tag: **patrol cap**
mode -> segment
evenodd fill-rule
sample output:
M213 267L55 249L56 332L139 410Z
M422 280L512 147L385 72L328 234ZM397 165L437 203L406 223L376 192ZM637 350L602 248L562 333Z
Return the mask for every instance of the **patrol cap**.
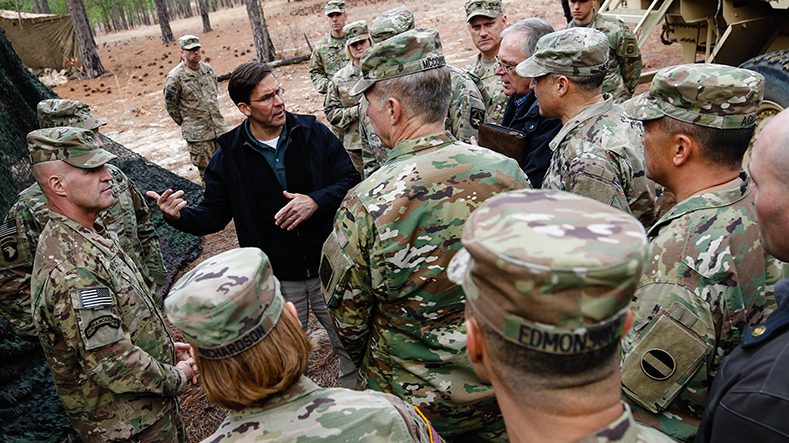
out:
M28 148L30 152L30 158L31 164L35 164L49 161L62 160L71 165L80 168L87 169L100 166L117 157L101 148L99 142L92 130L72 127L54 127L41 129L30 132L27 136Z
M570 355L594 351L620 339L631 299L643 270L648 253L646 235L642 224L627 213L583 196L555 190L520 190L503 193L485 201L467 220L462 233L462 248L449 263L449 278L463 287L474 316L513 343L544 353Z
M535 78L550 74L555 74L586 77L600 74L608 71L609 47L608 40L605 34L595 29L580 27L574 27L544 35L538 42L534 54L528 59L518 64L516 68L517 74L524 78Z
M206 260L180 278L174 285L165 301L167 317L174 326L183 332L197 354L206 359L220 359L232 357L247 350L265 338L278 322L284 303L278 281L274 276L268 257L259 248L239 248L224 252Z
M201 47L198 37L193 35L185 35L181 37L180 36L179 41L180 47L184 50L190 50Z
M624 115L631 119L644 121L668 116L683 122L712 128L727 129L747 128L755 124L757 111L763 99L765 80L762 75L751 70L716 64L685 64L662 69L653 78L649 92L637 96L627 101L624 106Z
M346 25L343 28L343 32L346 36L346 46L349 46L354 43L359 41L368 40L369 36L368 28L366 20L359 20Z
M492 18L498 17L503 12L501 0L466 0L465 7L468 23L473 17L482 16Z
M438 33L434 30L421 28L407 31L376 44L365 51L361 61L362 77L350 91L350 95L357 95L365 91L376 82L395 78L446 66Z
M375 18L370 25L369 31L371 39L373 43L378 43L399 34L415 28L413 12L408 7L397 7L384 12Z
M345 2L342 0L330 0L325 6L325 15L327 16L333 13L339 13L343 14L346 12L345 7Z
M40 126L44 128L63 126L75 127L93 130L108 123L94 117L90 111L88 104L80 101L60 99L47 99L39 102L37 106L37 114Z

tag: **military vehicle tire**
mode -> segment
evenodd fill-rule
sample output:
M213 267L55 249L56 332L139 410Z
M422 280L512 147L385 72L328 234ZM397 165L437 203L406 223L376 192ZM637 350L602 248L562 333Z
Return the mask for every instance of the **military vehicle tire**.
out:
M766 80L764 98L758 112L755 132L749 148L743 160L743 167L747 170L753 143L764 126L776 115L784 109L789 108L789 50L781 50L756 57L743 63L741 67L758 72L764 76Z

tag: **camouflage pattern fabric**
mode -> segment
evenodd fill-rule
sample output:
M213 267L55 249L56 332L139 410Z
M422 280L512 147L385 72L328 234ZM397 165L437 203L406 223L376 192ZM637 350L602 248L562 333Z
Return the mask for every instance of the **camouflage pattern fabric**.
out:
M61 160L71 165L79 168L88 169L103 165L108 161L116 158L116 156L100 147L99 139L91 130L73 127L54 127L36 130L27 135L27 139L31 165L43 162Z
M205 182L204 177L207 166L219 146L217 140L215 139L198 142L187 142L187 147L189 151L191 162L198 170L203 188L205 188Z
M306 377L302 377L299 382L284 392L270 398L263 407L230 412L216 432L205 440L215 443L249 442L269 442L316 443L331 440L392 443L421 442L425 443L440 442L440 438L430 426L413 407L405 404L396 397L372 391L357 392L338 388L321 388Z
M325 15L329 16L328 15L332 13L346 13L345 6L345 2L342 0L330 0L324 7L325 11Z
M38 102L37 109L37 115L39 122L41 128L48 128L60 126L75 127L93 130L105 125L107 123L96 118L92 114L87 103L74 100L54 99L49 99Z
M473 18L477 16L482 16L490 18L495 18L503 12L501 0L467 0L464 7L466 12L466 21L467 23Z
M175 348L155 301L131 258L117 245L118 239L110 232L93 232L61 214L50 211L50 220L41 235L35 258L32 281L33 293L33 315L43 348L51 369L58 393L75 429L86 442L100 442L131 438L164 417L178 410L177 400L173 397L185 391L187 383L184 373L175 367ZM187 440L184 434L179 440Z
M420 408L444 438L464 439L460 436L503 424L491 387L478 379L465 353L464 295L461 287L448 281L444 273L453 255L459 250L462 227L469 214L485 200L500 192L530 187L528 179L515 161L486 149L463 144L446 132L399 142L389 153L384 165L347 195L336 215L334 230L324 245L320 272L322 284L337 331L351 357L360 369L358 387L391 393Z
M190 50L201 47L198 37L193 35L185 35L179 38L179 44L182 49L186 50Z
M345 35L341 38L336 38L329 34L318 41L313 50L311 60L309 66L309 75L316 90L321 94L326 94L334 74L342 68L350 60L345 51L346 39Z
M168 73L165 83L164 92L165 108L170 116L181 128L183 138L188 142L196 142L213 140L228 131L224 118L219 110L217 77L210 65L200 61L198 70L192 70L183 61Z
M632 306L635 327L622 339L623 384L637 420L682 441L692 441L696 433L710 385L723 358L739 346L744 328L763 322L776 307L772 289L781 272L780 264L762 249L747 175L743 171L738 182L719 190L691 197L677 204L649 231L651 253ZM652 364L647 369L642 369L642 361Z
M533 55L516 66L516 73L523 78L535 78L550 74L586 77L594 76L607 71L609 60L609 45L605 34L595 29L585 28L569 28L564 30L551 33L544 36L538 41Z
M641 55L635 34L622 20L608 18L599 14L594 9L592 21L582 27L598 29L608 37L610 51L608 71L603 82L603 93L609 93L613 95L616 102L620 103L630 98L635 91L639 83L642 67ZM567 27L571 28L580 26L573 20L568 23Z
M652 81L649 92L638 96L624 104L625 115L629 118L643 121L656 119L667 116L683 122L706 127L721 129L738 129L753 126L764 94L765 79L761 74L745 69L713 64L689 64L669 67L658 71Z
M344 147L354 161L354 165L361 175L363 171L363 165L361 159L361 151L362 147L359 129L360 109L360 96L351 96L350 91L361 77L361 69L349 61L347 65L335 74L329 86L324 103L324 112L335 133L342 142Z
M582 442L609 443L670 443L674 441L670 438L662 434L651 428L637 424L634 419L630 409L627 404L624 404L625 411L619 418L604 428L586 436L577 441Z
M500 76L495 73L497 64L494 60L490 65L486 67L481 58L481 54L478 54L476 60L465 67L480 92L484 102L486 111L485 123L499 124L500 125L503 119L508 99L504 92Z
M16 333L21 336L33 336L37 334L32 320L31 301L31 278L34 259L40 235L49 219L49 208L47 200L38 184L34 184L21 192L0 227L4 235L0 236L0 247L3 253L0 259L0 312L9 322ZM131 257L143 276L146 286L152 290L163 285L166 275L158 237L150 219L150 211L142 194L121 170L107 163L107 169L113 177L111 190L116 199L112 206L101 212L98 217L107 229L117 235L121 248Z
M414 28L415 26L413 12L409 9L405 7L398 7L386 11L376 17L369 26L370 37L373 44L379 43L389 38Z
M587 107L566 123L549 145L553 153L550 166L543 182L543 188L563 190L586 196L632 214L648 228L656 221L660 206L656 197L655 183L646 177L643 155L640 138L643 128L640 122L627 119L622 114L620 105L614 105L611 95L604 95L605 101Z

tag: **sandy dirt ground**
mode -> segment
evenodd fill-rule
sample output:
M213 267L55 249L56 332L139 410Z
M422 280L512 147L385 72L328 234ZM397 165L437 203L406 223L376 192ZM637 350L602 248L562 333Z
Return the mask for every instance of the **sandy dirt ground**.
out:
M164 109L162 89L167 73L180 62L180 51L177 43L162 45L159 25L123 32L96 36L100 58L108 74L97 79L71 81L53 88L62 98L82 100L90 104L94 114L109 123L101 129L104 134L170 171L194 181L199 181L197 170L191 164L179 128L170 118ZM350 21L365 19L370 21L379 13L396 6L406 6L414 10L417 26L437 29L440 34L444 53L449 63L463 67L477 55L465 24L464 0L423 1L411 0L387 2L378 0L346 0ZM255 60L255 51L245 8L240 7L209 14L213 31L203 35L200 17L170 22L175 38L185 34L199 35L203 46L204 58L220 76L231 72L238 64ZM263 3L265 17L279 58L286 58L309 53L305 37L314 45L329 30L323 14L323 0L268 0ZM324 124L323 97L314 91L306 63L274 68L275 74L286 91L284 99L290 112L316 115ZM182 410L191 441L199 441L211 434L221 421L226 412L211 405L198 385L181 397ZM311 356L308 375L322 386L337 386L337 364L325 332L311 317L309 333L317 348ZM546 19L558 30L566 26L559 0L520 2L504 0L504 8L510 22L534 16ZM657 29L642 49L644 72L683 62L680 45L665 46L659 41ZM205 237L202 255L187 270L208 257L237 246L233 223L225 231ZM220 84L220 108L230 128L242 123L243 117L228 98L226 81ZM646 90L646 85L640 85L639 92Z

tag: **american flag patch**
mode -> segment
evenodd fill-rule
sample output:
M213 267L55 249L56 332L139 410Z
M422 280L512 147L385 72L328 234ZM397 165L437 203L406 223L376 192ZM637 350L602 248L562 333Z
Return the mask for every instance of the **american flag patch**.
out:
M83 309L94 309L114 305L112 295L109 289L105 287L101 287L99 288L93 288L80 290L79 293L81 300Z
M0 225L0 238L15 235L17 232L16 219L12 219Z

